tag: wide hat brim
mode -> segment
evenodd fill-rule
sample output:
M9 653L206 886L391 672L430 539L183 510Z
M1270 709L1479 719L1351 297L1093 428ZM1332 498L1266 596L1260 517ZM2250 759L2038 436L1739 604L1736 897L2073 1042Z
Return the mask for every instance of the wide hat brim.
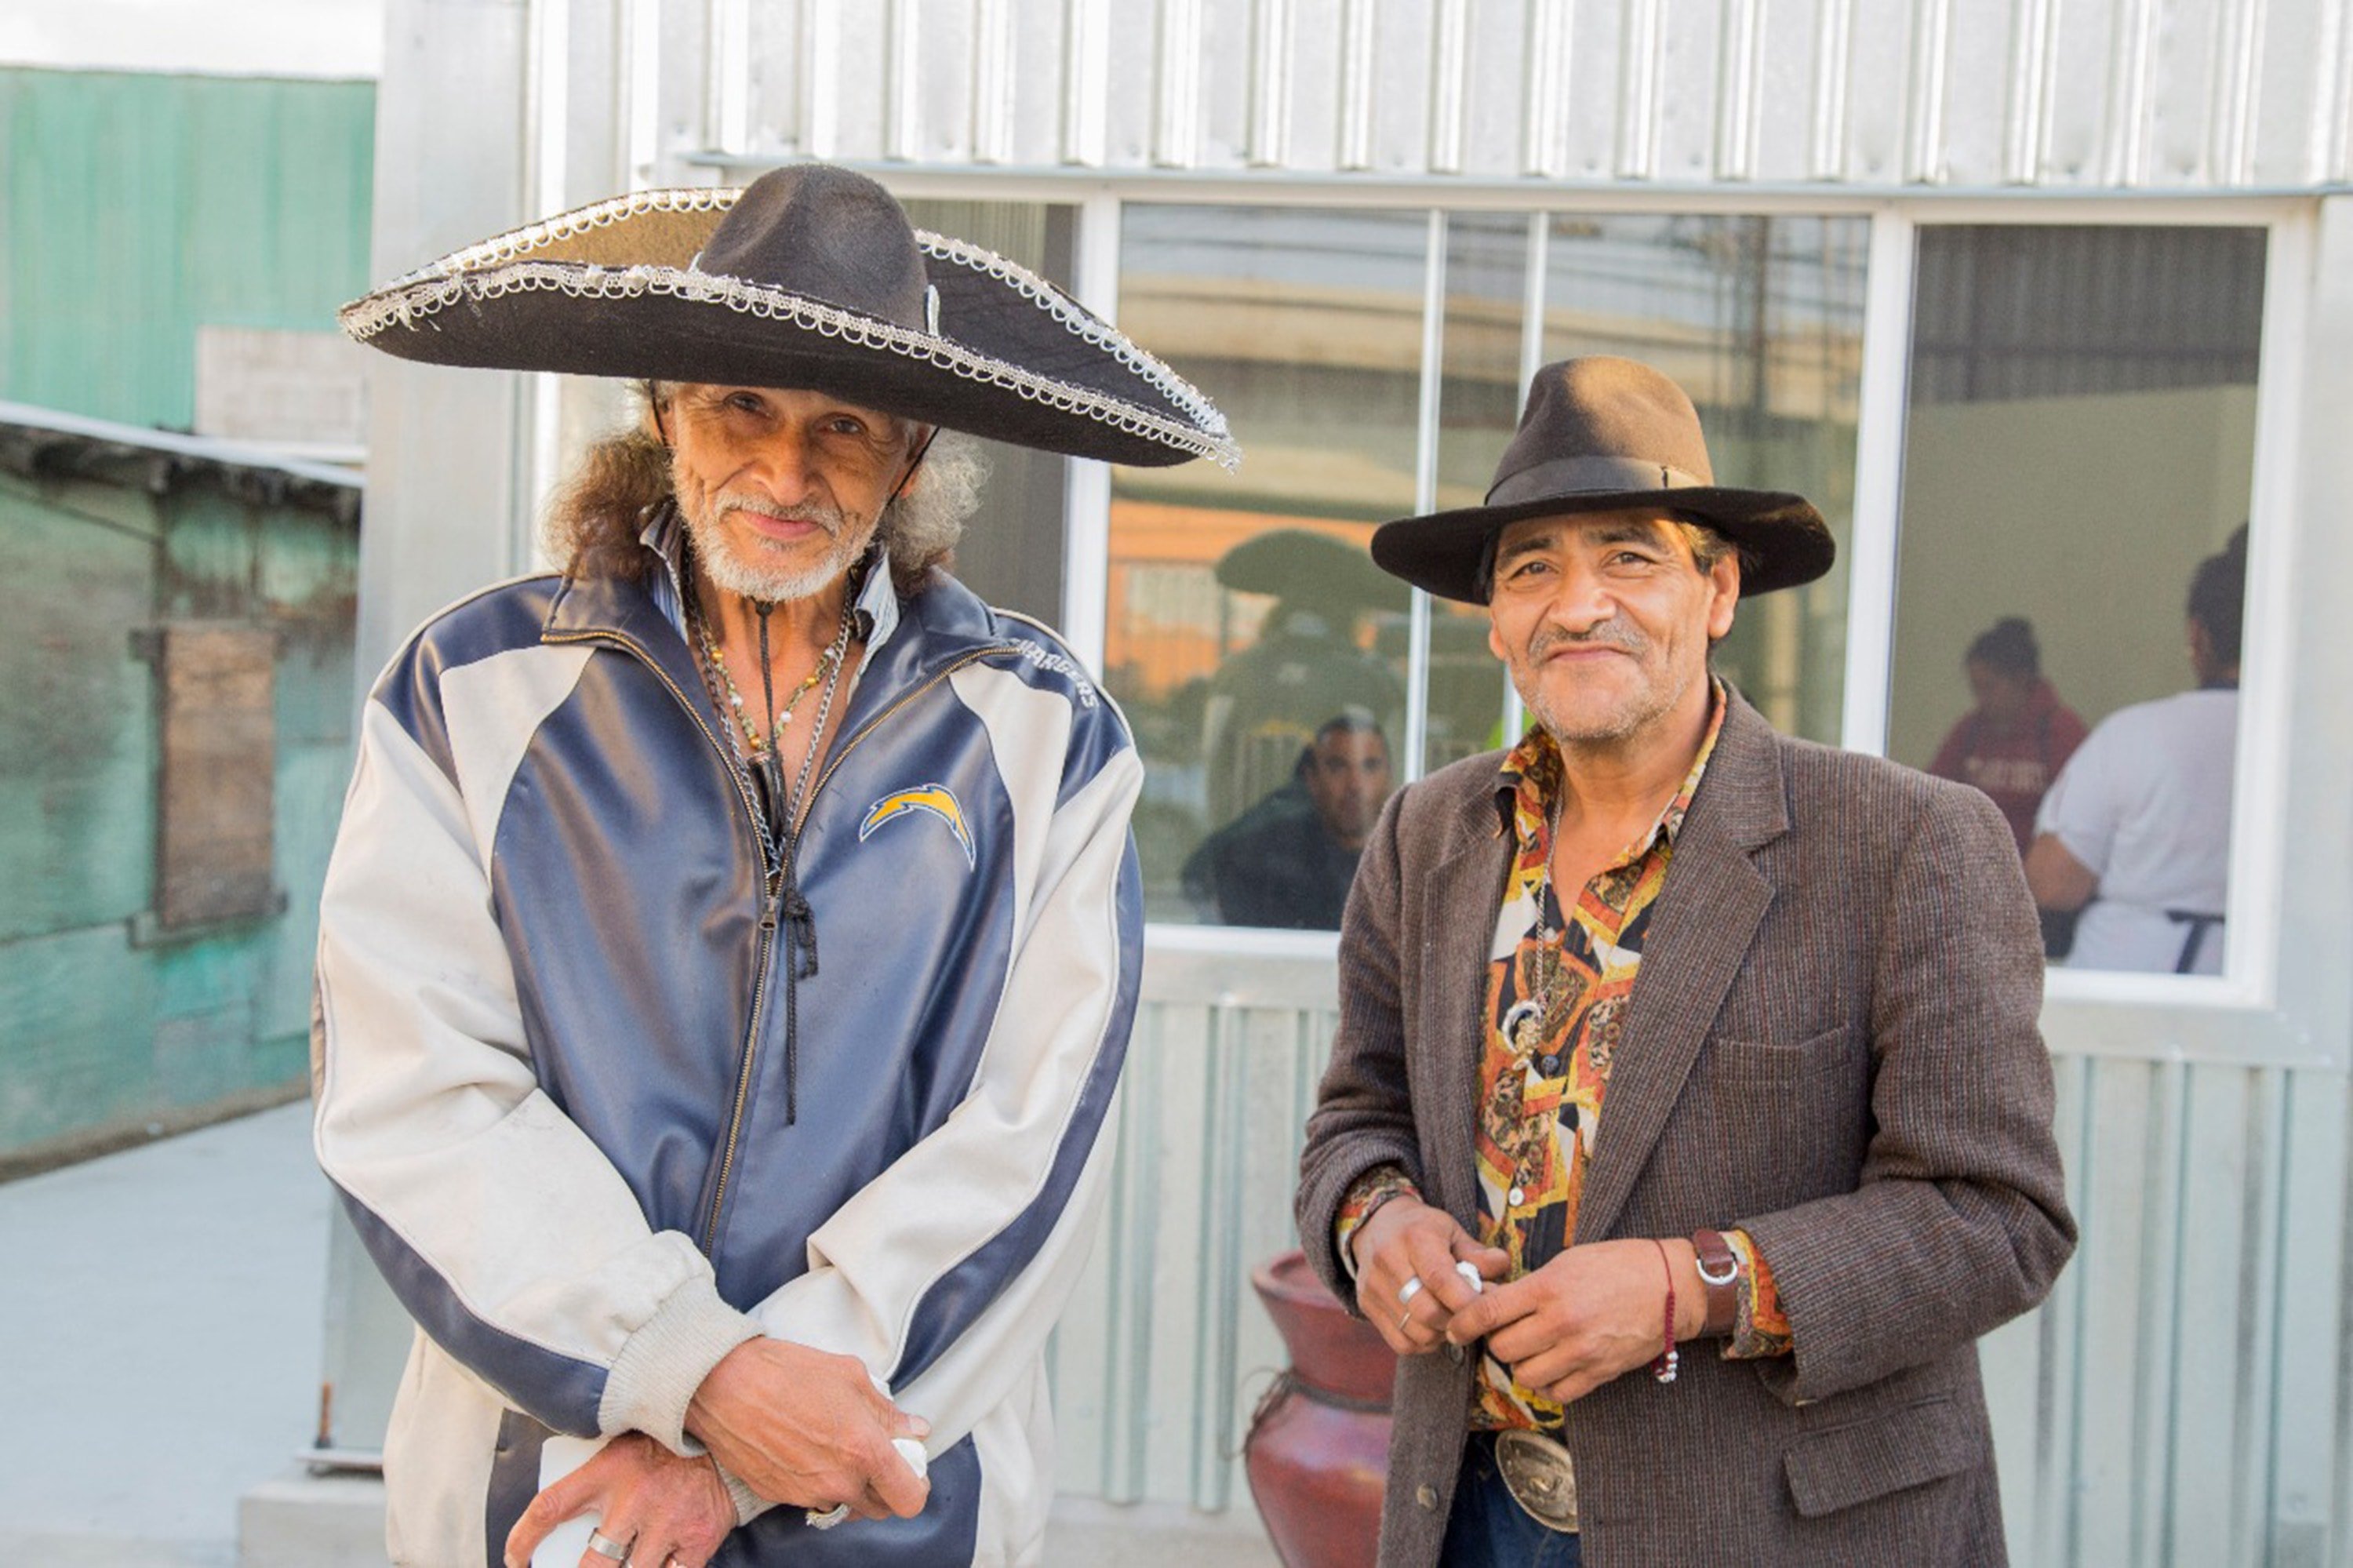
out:
M1504 504L1461 508L1391 521L1376 529L1370 544L1371 558L1386 571L1438 597L1475 604L1485 604L1495 539L1508 524L1525 519L1654 506L1687 515L1724 535L1742 554L1741 594L1745 598L1815 580L1829 571L1835 558L1835 545L1820 511L1799 494L1718 486L1669 484L1564 493Z
M1369 559L1363 546L1315 529L1281 528L1254 535L1229 549L1217 560L1213 574L1219 585L1230 589L1307 601L1370 608L1399 600L1397 584Z
M353 339L408 360L438 365L737 386L811 388L912 419L1033 448L1132 465L1166 466L1206 456L1232 468L1240 455L1219 411L1181 376L1043 280L983 247L916 229L913 234L937 302L930 320L914 326L767 283L698 270L694 263L742 191L697 188L636 193L515 230L442 258L343 307L339 321Z

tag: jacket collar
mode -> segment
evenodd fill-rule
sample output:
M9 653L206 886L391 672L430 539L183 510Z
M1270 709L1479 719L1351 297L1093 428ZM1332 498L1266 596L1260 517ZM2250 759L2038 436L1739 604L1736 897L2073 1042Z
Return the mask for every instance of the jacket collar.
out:
M1757 849L1788 832L1790 825L1780 737L1737 693L1731 694L1717 747L1687 816L1657 904L1624 1023L1576 1223L1577 1241L1609 1236L1679 1097L1730 987L1747 959L1776 889L1752 858Z
M846 735L881 712L894 697L979 648L1002 647L1008 641L996 617L976 596L944 572L931 572L920 592L904 601L897 595L886 552L878 545L854 607L864 648L839 731ZM650 518L640 540L661 559L662 568L640 580L566 577L560 584L543 627L543 641L615 641L629 646L715 724L700 667L685 638L683 617L684 524L668 505Z

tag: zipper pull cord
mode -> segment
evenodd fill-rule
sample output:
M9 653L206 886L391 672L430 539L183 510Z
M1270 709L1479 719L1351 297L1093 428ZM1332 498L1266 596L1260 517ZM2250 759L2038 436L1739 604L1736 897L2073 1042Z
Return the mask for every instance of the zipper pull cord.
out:
M785 994L786 1100L787 1127L797 1123L797 990L800 980L816 976L818 968L813 909L802 893L797 881L796 835L788 834L784 844L783 880L779 895L786 932Z
M771 600L757 602L759 661L768 741L762 764L770 782L769 797L775 807L771 835L779 877L773 911L781 914L785 927L786 1097L787 1127L797 1122L797 980L817 972L813 911L798 887L791 816L792 803L785 794L775 713L770 634ZM800 954L805 946L809 959L804 969Z
M800 886L797 871L798 807L824 735L854 623L851 607L846 600L828 657L824 690L797 780L790 796L784 792L770 662L769 621L773 600L757 604L763 693L769 715L769 740L765 758L777 815L772 843L778 878L774 911L781 914L785 925L786 947L785 970L786 1102L786 1125L797 1121L797 984L819 972L814 911Z

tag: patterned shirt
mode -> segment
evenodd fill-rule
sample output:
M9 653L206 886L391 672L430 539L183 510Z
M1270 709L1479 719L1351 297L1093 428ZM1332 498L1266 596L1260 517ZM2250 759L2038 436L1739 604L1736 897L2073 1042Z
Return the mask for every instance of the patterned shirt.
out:
M1726 704L1718 683L1708 729L1680 789L1651 827L1578 891L1573 907L1563 909L1550 883L1552 810L1561 786L1561 755L1548 733L1534 728L1504 762L1497 787L1511 795L1516 845L1495 927L1486 986L1488 1029L1482 1054L1475 1142L1479 1206L1478 1241L1508 1254L1510 1279L1530 1273L1574 1243L1577 1211L1627 1004L1635 984L1651 910L1667 876L1677 835L1714 750ZM1725 1356L1750 1358L1788 1353L1790 1334L1767 1268L1743 1232L1725 1233L1738 1266L1738 1314ZM1484 1357L1472 1418L1478 1427L1558 1427L1562 1406L1514 1383L1507 1366ZM1401 1171L1384 1166L1357 1181L1341 1212L1335 1233L1345 1258L1356 1228L1384 1196L1412 1186Z

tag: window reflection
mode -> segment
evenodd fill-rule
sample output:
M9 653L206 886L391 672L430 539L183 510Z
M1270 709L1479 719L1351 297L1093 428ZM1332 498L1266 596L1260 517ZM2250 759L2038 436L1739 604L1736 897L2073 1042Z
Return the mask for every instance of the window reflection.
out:
M1230 925L1288 928L1337 928L1363 844L1396 782L1388 737L1368 710L1350 707L1320 725L1292 763L1290 779L1204 840L1184 865L1183 888L1201 917Z
M1516 425L1527 379L1523 364L1531 229L1546 222L1541 214L1451 214L1447 218L1437 463L1437 507L1479 504ZM1487 642L1488 618L1479 607L1431 599L1425 772L1504 744L1508 683Z
M2074 968L2219 973L2226 948L2225 907L2264 238L2261 229L2063 226L1968 227L1926 228L1920 238L1889 737L1891 755L1985 788L2009 816L2046 924L2047 949Z
M1332 880L1347 836L1315 812L1305 773L1333 721L1362 715L1386 758L1379 789L1505 743L1506 689L1476 608L1431 603L1420 757L1404 758L1410 599L1403 586L1372 570L1364 548L1373 524L1415 513L1430 219L1421 213L1131 205L1124 216L1121 322L1220 404L1249 453L1240 476L1204 465L1114 475L1105 680L1131 716L1149 772L1136 821L1151 919L1336 925ZM1444 223L1434 504L1475 504L1515 425L1527 363L1588 352L1623 353L1662 366L1694 392L1726 482L1813 496L1843 540L1851 510L1867 221L1860 218L1447 214ZM1822 582L1749 606L1718 652L1719 666L1785 729L1835 739L1841 715L1845 591L1842 569ZM1217 869L1250 859L1322 868L1271 906L1222 895Z
M1135 818L1150 919L1335 927L1362 832L1400 773L1388 747L1404 733L1408 589L1373 567L1365 547L1373 524L1413 510L1427 218L1420 214L1131 206L1124 217L1121 322L1222 408L1249 454L1236 476L1207 464L1114 472L1104 680L1127 714L1146 763L1146 790Z
M1624 355L1658 367L1689 392L1701 415L1716 478L1728 484L1802 493L1819 506L1839 546L1838 564L1828 576L1800 588L1743 603L1732 631L1715 650L1715 665L1783 731L1835 743L1841 730L1847 586L1869 220L1829 216L1557 215L1546 233L1542 359L1600 353Z

